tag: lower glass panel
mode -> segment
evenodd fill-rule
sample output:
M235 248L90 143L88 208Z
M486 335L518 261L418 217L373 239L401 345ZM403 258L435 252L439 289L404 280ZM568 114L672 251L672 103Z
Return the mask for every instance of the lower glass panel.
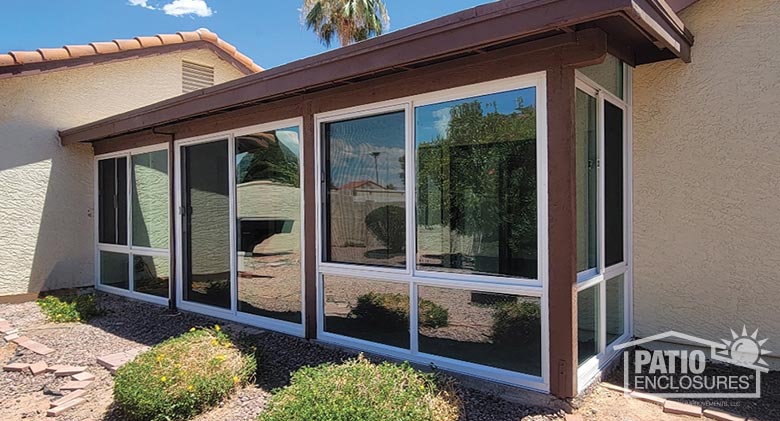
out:
M388 282L333 275L324 275L324 303L325 321L324 330L328 332L406 349L410 347L409 318L409 285L402 283Z
M133 267L134 291L141 293L167 298L169 297L170 258L161 256L143 256L133 255Z
M589 359L595 356L599 353L599 342L598 344L599 333L598 329L599 323L599 284L578 293L577 309L578 313L578 354L579 364L581 365Z
M541 376L541 306L538 298L486 292L427 286L418 286L418 304L419 348L421 352L523 373L531 375Z
M624 305L625 298L624 289L624 275L620 275L606 281L606 331L607 345L613 342L625 333L624 324L624 314L625 316Z
M102 285L129 290L129 258L127 254L117 253L114 252L100 251L100 282Z

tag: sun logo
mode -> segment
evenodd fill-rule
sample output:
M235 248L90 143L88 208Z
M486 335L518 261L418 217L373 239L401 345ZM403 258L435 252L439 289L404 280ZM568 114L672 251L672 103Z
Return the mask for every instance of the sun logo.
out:
M768 337L759 341L758 336L758 329L755 330L752 335L748 335L746 328L743 324L742 334L738 334L731 328L732 340L720 339L726 345L726 349L717 351L717 354L724 356L733 363L748 368L756 368L760 366L768 367L768 363L761 357L772 352L761 347L768 341Z

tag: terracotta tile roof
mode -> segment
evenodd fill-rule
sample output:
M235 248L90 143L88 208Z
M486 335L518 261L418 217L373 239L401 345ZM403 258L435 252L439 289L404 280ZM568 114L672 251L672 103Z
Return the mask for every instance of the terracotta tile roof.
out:
M0 54L0 72L4 66L13 66L62 60L98 55L117 53L130 50L134 50L179 44L183 44L203 41L213 45L242 66L253 72L259 72L264 70L248 57L238 51L236 47L221 39L214 33L205 28L201 28L196 31L186 32L178 32L174 34L159 34L152 36L140 36L133 39L118 39L108 42L94 42L84 45L66 45L61 48L40 48L34 51L11 51L6 54Z

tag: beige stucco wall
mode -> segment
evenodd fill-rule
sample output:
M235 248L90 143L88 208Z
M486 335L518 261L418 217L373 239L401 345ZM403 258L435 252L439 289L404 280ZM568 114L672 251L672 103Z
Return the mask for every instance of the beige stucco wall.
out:
M66 129L181 94L181 59L215 66L215 84L243 76L238 70L208 50L190 50L162 55L96 65L49 73L0 80L0 296L22 294L43 290L88 285L94 283L93 258L93 154L90 146L60 147L56 130Z
M646 336L672 329L710 339L730 338L729 329L741 330L744 323L750 332L758 327L761 336L770 338L767 348L780 352L780 172L780 3L776 0L702 0L680 14L695 36L692 64L670 61L640 67L634 71L634 320L636 336Z

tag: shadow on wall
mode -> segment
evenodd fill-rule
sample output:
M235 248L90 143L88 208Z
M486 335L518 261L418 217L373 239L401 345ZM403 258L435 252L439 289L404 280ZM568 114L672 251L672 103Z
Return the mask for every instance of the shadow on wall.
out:
M0 235L0 295L13 295L39 292L45 290L91 285L93 281L93 271L92 166L93 154L90 145L60 146L55 129L44 127L46 122L14 120L0 122L0 137L3 152L0 156L0 216L3 220Z

